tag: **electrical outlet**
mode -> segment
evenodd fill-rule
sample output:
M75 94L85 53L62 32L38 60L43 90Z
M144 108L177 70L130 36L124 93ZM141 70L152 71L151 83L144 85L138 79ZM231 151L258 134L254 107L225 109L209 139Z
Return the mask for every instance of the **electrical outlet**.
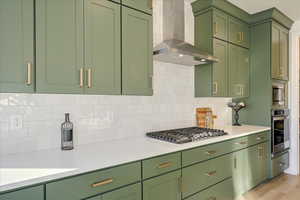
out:
M11 116L10 121L10 129L13 130L19 130L23 128L23 120L22 116L18 115L14 115L16 116Z

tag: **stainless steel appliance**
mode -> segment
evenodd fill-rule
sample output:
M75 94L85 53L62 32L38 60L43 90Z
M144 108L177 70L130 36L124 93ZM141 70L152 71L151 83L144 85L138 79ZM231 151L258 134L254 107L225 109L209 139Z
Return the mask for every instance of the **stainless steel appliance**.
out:
M290 113L288 109L275 109L277 110L272 110L272 154L273 156L286 150L289 149L290 145Z
M283 83L278 82L274 82L272 85L272 86L273 106L276 107L284 107L286 103L285 100L286 102L286 85Z
M194 127L189 127L191 128L186 128L169 130L154 132L150 132L146 134L149 137L169 142L179 144L181 144L195 141L202 140L214 137L223 136L229 134L221 130L204 128Z

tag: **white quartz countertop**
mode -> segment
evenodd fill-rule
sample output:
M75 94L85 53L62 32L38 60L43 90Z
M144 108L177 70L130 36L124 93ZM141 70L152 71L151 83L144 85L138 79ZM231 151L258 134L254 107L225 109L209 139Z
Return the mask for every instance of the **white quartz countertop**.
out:
M224 130L229 133L228 135L190 143L182 144L175 144L157 140L146 137L124 139L78 146L72 151L62 151L59 149L52 149L28 153L3 156L0 159L0 192L12 190L57 179L88 172L115 166L131 162L179 151L218 142L240 137L268 130L270 130L270 127L253 126L246 125L239 127L215 127Z

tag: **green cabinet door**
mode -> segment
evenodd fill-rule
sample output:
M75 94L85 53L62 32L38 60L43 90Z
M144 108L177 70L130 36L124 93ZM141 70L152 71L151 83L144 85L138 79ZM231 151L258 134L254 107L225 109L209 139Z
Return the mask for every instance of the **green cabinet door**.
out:
M36 87L38 93L61 93L65 94L72 93L82 93L83 89L80 85L80 69L84 67L83 60L83 6L81 0L36 0L36 60L37 64L36 75Z
M181 170L177 171L153 178L143 182L143 200L181 200L181 193L180 189L181 181Z
M235 196L235 197L239 197L250 189L249 186L248 174L249 168L249 162L248 149L246 149L233 153L233 165L232 163L233 169L232 168L233 173L233 177L232 175L233 181L233 185Z
M87 199L90 200L140 200L142 199L141 194L141 184L139 183L134 185L133 185L122 188L102 195Z
M272 24L272 78L274 79L283 80L287 80L289 79L289 75L288 64L289 64L288 59L289 49L288 51L289 45L288 46L289 38L289 33L287 29L278 24L274 22Z
M8 193L1 195L0 196L0 200L44 200L44 191L43 186L36 186L38 187L34 187L17 191Z
M227 90L228 86L227 76L228 72L228 43L225 42L217 39L214 39L214 54L219 60L219 62L213 64L213 85L212 92L213 96L220 97L226 97L228 94Z
M147 14L142 13L132 9L123 6L122 11L122 93L125 95L140 95L149 96L153 95L152 83L153 69L153 64L152 51L153 47L152 16Z
M268 153L269 151L267 142L248 148L249 164L248 177L249 189L250 189L256 186L261 183L268 178L268 168L269 170L268 163Z
M229 96L234 97L240 98L243 97L247 97L249 96L250 74L249 50L244 48L240 47L230 44L229 47Z
M228 15L218 10L214 9L213 12L213 36L219 39L221 39L227 41L228 39Z
M229 42L248 48L250 47L250 30L249 25L245 23L240 20L233 17L229 17Z
M120 5L106 0L84 0L85 36L85 62L86 72L85 93L92 94L110 94L114 95L121 94L121 30Z
M130 7L147 13L152 14L152 4L153 0L122 0L122 4Z
M0 92L24 92L29 93L34 92L35 86L34 51L34 0L0 0L0 27L1 25L0 37Z

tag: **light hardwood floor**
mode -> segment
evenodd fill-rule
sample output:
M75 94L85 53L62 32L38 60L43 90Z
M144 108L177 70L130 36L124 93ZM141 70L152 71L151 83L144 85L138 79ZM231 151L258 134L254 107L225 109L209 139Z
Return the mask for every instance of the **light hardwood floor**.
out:
M247 193L242 197L238 199L241 200L300 200L300 176L285 175L281 175L267 183L261 185Z

